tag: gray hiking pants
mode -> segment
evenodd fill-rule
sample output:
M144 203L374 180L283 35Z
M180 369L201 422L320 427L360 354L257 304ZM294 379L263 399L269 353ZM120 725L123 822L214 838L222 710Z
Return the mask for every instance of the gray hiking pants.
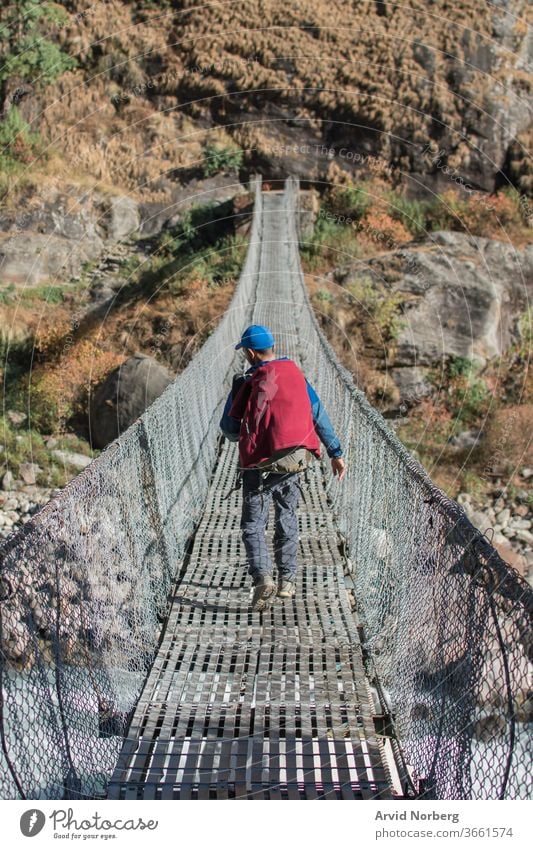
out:
M274 557L278 572L278 579L293 580L297 569L296 559L298 548L298 527L297 506L301 488L299 480L299 472L281 473L269 472L264 479L256 468L242 471L243 494L242 515L240 525L249 567L248 572L255 582L258 578L267 574L272 575L273 569L265 535L268 524L270 501L274 499L275 522L274 537Z

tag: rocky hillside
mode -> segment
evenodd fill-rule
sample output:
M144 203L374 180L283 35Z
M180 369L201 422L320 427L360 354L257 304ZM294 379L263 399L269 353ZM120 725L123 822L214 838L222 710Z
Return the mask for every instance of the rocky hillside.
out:
M63 73L42 75L46 60L11 61L2 73L4 112L12 101L44 143L32 171L42 165L48 179L98 180L150 199L170 199L172 189L203 162L206 142L236 142L244 153L243 168L261 167L267 177L294 171L306 180L326 177L334 149L339 167L364 172L364 157L372 155L402 175L411 175L412 191L449 185L447 168L474 187L489 191L510 180L525 194L533 188L529 156L532 111L531 64L533 51L527 0L503 0L493 3L465 0L460 2L411 0L401 5L371 0L281 3L277 0L252 0L204 7L190 0L158 3L72 0L68 2L40 4L62 12L58 21L52 14L39 20L38 36L61 49ZM0 5L12 11L0 36L8 57L25 46L16 40L21 16L33 0L13 4L3 1Z

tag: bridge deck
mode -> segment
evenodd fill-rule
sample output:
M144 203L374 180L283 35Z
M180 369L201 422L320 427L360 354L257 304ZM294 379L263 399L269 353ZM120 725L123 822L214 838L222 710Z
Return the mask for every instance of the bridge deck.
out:
M223 443L184 576L175 587L171 610L158 654L146 682L108 790L108 798L135 799L237 798L280 799L336 798L341 799L392 798L389 776L372 716L372 700L364 670L355 621L347 592L338 536L329 510L321 466L316 466L299 504L300 536L296 598L277 602L264 614L250 612L251 589L240 532L241 490L223 499L235 479L236 445ZM275 250L268 250L266 236L259 274L270 273L269 298L275 293L286 264L283 222L278 214L280 197L265 197L265 214L272 213L266 232ZM273 504L267 534L272 552Z

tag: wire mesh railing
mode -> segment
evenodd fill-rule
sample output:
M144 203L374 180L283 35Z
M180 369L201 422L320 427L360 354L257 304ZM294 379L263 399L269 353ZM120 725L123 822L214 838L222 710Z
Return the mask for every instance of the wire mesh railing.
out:
M246 260L232 300L221 321L189 365L140 418L39 512L0 545L0 794L2 798L56 798L91 797L103 794L119 753L123 735L153 657L166 612L168 592L185 553L187 542L200 516L216 456L223 399L235 367L235 343L252 312L261 237L261 181L252 181L255 209Z
M399 744L399 753L416 777L416 789L427 798L455 799L532 797L531 744L533 646L531 625L533 590L517 571L503 561L486 537L472 526L461 507L434 485L423 468L408 452L339 362L320 329L307 295L297 248L296 216L298 183L289 179L286 190L287 220L292 244L290 273L298 282L302 306L298 309L301 336L309 342L303 366L307 376L316 386L343 443L348 471L340 486L331 479L328 488L337 525L347 541L347 551L354 567L356 592L369 663Z

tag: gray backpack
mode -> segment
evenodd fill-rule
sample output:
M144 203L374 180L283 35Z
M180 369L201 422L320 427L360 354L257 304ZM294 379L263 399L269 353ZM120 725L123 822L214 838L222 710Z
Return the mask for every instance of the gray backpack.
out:
M314 456L309 450L304 447L292 447L279 450L273 454L271 458L260 463L255 467L265 471L282 473L303 471L311 465Z

